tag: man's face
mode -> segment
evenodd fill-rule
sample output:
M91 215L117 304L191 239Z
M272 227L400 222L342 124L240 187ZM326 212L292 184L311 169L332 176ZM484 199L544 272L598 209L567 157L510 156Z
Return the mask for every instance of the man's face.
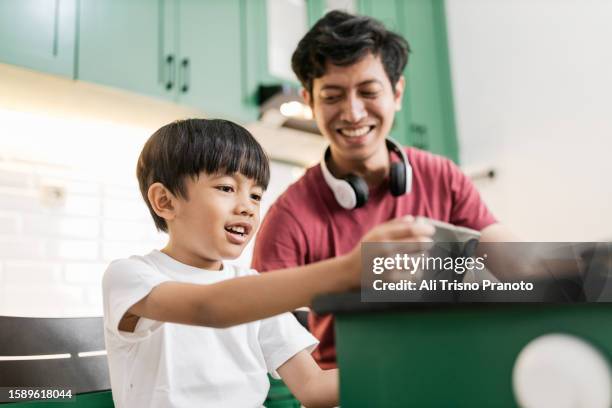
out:
M303 92L305 100L312 107L314 116L320 130L330 143L333 157L339 160L349 162L364 161L385 148L384 140L390 131L396 111L400 109L404 85L403 77L398 81L394 92L379 56L368 54L353 65L343 67L327 63L326 72L322 77L314 79L312 93Z
M260 223L260 201L264 190L255 181L237 173L230 175L209 175L202 172L197 180L187 178L185 182L189 200L178 199L175 217L172 222L171 231L173 243L180 246L183 258L188 264L206 269L220 269L222 260L237 258L254 235Z

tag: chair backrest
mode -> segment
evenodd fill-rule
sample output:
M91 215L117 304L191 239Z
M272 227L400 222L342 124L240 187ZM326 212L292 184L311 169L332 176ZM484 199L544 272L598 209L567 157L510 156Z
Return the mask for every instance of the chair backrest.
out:
M102 317L70 318L33 318L0 316L0 387L67 387L77 394L110 389L110 381L104 342Z
M308 316L309 312L305 310L294 310L292 313L296 318L299 323L305 328L309 330L308 320Z

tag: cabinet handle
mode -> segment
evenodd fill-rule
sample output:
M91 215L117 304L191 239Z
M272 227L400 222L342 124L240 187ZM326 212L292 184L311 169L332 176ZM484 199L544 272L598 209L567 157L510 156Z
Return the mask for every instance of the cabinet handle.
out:
M421 124L416 124L410 124L410 130L413 136L413 139L411 144L415 147L422 149L427 150L429 146L428 139L428 130L426 126Z
M184 58L181 63L182 73L182 81L183 85L181 87L181 92L185 93L188 92L190 84L190 65L189 60L188 58Z
M167 76L165 86L166 90L170 90L173 88L174 84L173 80L175 77L175 59L173 55L168 55L165 60L167 68Z

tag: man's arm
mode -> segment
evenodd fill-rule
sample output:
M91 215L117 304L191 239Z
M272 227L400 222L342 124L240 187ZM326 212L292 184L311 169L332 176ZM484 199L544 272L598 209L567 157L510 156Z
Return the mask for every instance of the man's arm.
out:
M529 257L525 256L517 256L516 251L517 246L507 245L503 243L522 242L507 226L500 223L495 223L484 228L481 232L480 242L483 243L477 251L477 255L481 257L485 251L488 258L485 263L488 270L497 278L503 281L509 281L518 280L524 278L531 278L539 273Z
M339 388L338 369L326 370L322 370L316 363L311 355L306 350L302 350L287 361L277 369L280 376L296 398L305 406L309 408L324 407L334 407L339 405Z
M481 230L481 235L480 242L520 242L521 240L506 226L500 223L495 223L486 227Z
M323 293L341 292L359 286L361 263L360 244L347 254L336 258L299 267L280 270L276 273L242 277L207 285L203 285L175 282L165 282L158 285L146 296L131 307L119 323L119 329L129 328L133 330L139 317L160 321L222 328L257 320L283 313L310 304L314 296ZM366 234L362 242L415 242L428 241L434 231L432 226L415 223L413 217L404 217L381 225ZM329 269L335 269L336 273L330 274Z

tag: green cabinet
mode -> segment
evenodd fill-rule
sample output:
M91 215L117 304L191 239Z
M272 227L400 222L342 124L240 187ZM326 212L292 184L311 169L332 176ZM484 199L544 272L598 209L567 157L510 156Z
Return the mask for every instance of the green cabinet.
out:
M192 106L212 117L224 117L245 122L257 118L256 92L259 84L279 83L279 79L270 75L267 64L267 33L266 0L0 0L0 61L42 71L129 90ZM458 160L458 145L456 135L444 7L444 0L355 0L358 12L375 17L407 38L412 49L405 75L407 83L402 110L398 112L392 134L397 140ZM326 12L326 0L309 0L306 4L311 25Z
M76 0L21 0L17 1L5 0L0 0L0 62L17 65L53 74L73 77L74 69L76 13Z
M235 119L254 119L256 111L246 106L246 96L244 91L245 71L249 67L241 47L243 24L242 25L243 2L239 1L216 0L203 2L198 0L179 0L178 5L178 22L177 26L178 40L178 101L199 108L209 115L215 117L229 117Z
M246 72L249 68L243 43L245 12L245 0L161 0L157 1L143 0L81 0L77 79L104 84L164 98L197 108L212 117L227 117L237 120L252 120L256 118L257 110L252 100L247 99L245 88Z
M144 0L80 0L79 21L79 47L76 77L83 80L102 84L160 97L174 98L176 86L176 60L170 15L167 2Z
M398 13L401 22L400 30L405 37L409 39L413 51L410 58L406 74L407 85L404 106L409 138L407 142L448 157L458 162L459 155L455 120L448 45L444 4L443 0L408 0L398 2Z

